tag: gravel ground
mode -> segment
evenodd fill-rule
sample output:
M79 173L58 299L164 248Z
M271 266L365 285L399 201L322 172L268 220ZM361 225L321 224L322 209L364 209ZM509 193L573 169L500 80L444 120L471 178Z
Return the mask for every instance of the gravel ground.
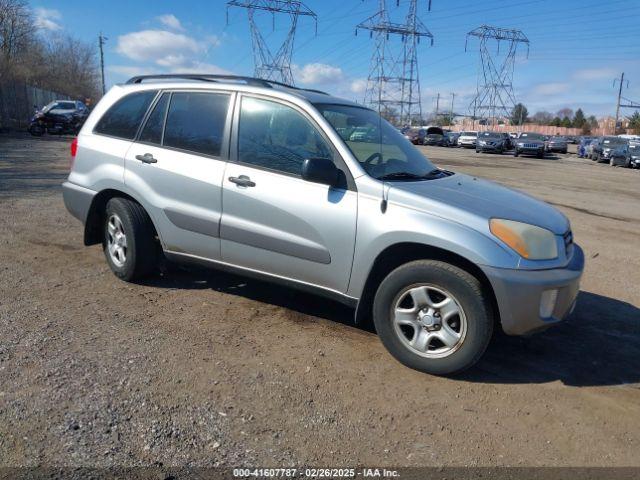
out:
M159 276L141 284L124 284L109 272L100 248L82 246L82 226L65 211L59 186L68 169L68 139L1 136L0 151L0 466L253 466L455 465L640 466L640 256L640 172L600 165L568 155L538 160L439 148L423 149L439 166L488 178L527 191L555 205L570 217L577 242L584 247L588 262L575 315L559 327L527 339L498 335L480 365L460 378L450 379L429 376L404 368L389 356L373 332L352 326L350 310L321 298L235 276L195 270Z

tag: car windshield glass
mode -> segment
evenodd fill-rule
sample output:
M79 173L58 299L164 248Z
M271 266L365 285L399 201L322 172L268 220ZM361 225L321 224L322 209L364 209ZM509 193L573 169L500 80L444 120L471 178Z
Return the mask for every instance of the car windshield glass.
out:
M396 129L372 110L356 106L327 104L317 104L317 108L328 121L343 140L367 174L375 178L389 177L399 173L406 174L405 178L410 176L419 177L427 176L437 168L428 160Z
M67 110L71 110L75 109L75 106L73 102L53 102L49 104L42 110L46 111L60 109Z
M499 133L491 132L483 132L477 136L485 138L489 137L498 138L500 137L500 135Z
M617 138L605 138L603 142L603 144L608 145L623 145L627 143L625 139Z
M477 136L477 133L475 132L463 132L462 131L461 136Z
M542 140L543 138L544 137L540 134L534 133L523 133L520 138L528 140Z
M563 137L557 136L559 137L552 137L551 140L554 141L566 141L566 139L567 138Z

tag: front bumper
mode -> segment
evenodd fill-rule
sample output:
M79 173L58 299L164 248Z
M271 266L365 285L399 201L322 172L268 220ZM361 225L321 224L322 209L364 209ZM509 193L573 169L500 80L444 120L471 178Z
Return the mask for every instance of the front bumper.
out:
M547 149L547 151L555 153L566 153L568 149L567 145L562 146L560 145L549 145Z
M458 144L460 147L471 148L476 146L476 141L474 140L458 140Z
M571 313L574 307L579 290L579 285L584 267L584 255L582 250L579 246L574 244L572 257L570 263L564 268L544 270L527 270L505 269L484 266L482 269L487 276L494 290L504 333L511 335L525 335L543 330L561 321ZM540 309L543 293L548 290L557 290L557 295L555 303L550 316L542 317Z
M487 144L483 145L479 144L476 147L477 150L484 152L497 152L501 150L505 150L499 145L493 145Z
M89 210L96 192L94 191L69 182L64 182L62 185L64 202L67 209L74 217L78 219L84 224L86 221Z

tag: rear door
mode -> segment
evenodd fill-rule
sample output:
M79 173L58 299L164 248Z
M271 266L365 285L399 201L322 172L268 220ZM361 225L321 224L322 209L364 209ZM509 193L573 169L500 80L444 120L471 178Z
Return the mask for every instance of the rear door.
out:
M210 91L164 91L158 96L136 140L128 150L125 161L125 184L139 195L156 224L165 249L172 252L183 253L214 259L220 259L220 243L219 234L222 194L221 189L228 149L228 139L232 101L234 94L228 92Z
M223 261L242 267L304 282L341 292L347 289L353 258L356 231L357 193L349 172L342 160L318 127L307 114L293 105L273 99L243 95L236 108L231 155L224 178L221 232ZM331 158L344 173L344 186L334 187L308 182L301 178L301 168L303 160L314 157Z

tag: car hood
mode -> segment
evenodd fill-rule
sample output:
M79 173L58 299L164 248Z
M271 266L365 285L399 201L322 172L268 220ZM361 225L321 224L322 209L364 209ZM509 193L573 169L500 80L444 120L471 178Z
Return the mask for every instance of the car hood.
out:
M502 218L539 226L547 229L558 235L564 234L569 228L569 221L560 211L548 204L524 193L504 187L496 183L461 174L456 174L442 179L413 182L393 182L389 195L389 201L411 208L417 209L461 223L485 229L490 218Z
M544 145L545 142L543 140L535 139L533 139L521 138L517 140L518 145L519 144L529 144Z
M72 114L76 111L72 109L54 109L47 111L46 114L59 115L67 115Z

